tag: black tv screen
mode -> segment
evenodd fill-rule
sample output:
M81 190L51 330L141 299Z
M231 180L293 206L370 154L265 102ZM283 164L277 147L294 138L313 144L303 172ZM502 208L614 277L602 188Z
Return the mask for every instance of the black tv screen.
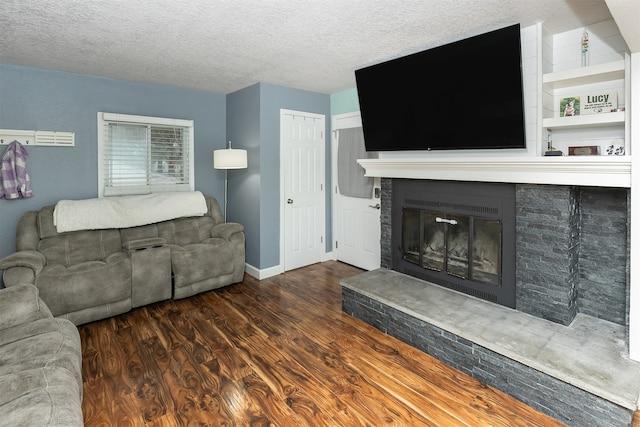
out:
M508 27L382 63L357 70L355 74L366 147L367 151L481 149L510 149L525 148L525 134L520 33L520 24Z

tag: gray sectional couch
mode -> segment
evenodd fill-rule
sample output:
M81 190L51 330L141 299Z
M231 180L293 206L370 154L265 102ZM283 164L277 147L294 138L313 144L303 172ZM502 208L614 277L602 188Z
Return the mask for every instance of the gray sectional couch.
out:
M124 313L136 307L171 298L183 298L202 292L242 281L245 267L245 239L243 226L235 223L225 223L221 210L215 198L205 197L208 212L203 216L180 218L130 228L74 231L58 233L53 220L54 205L25 213L18 224L16 241L17 251L0 261L5 287L11 287L23 284L34 284L54 316L67 318L77 325Z
M30 426L70 427L84 425L81 405L83 389L81 374L82 359L79 332L71 321L54 317L38 295L38 290L35 286L26 284L0 290L0 426L9 426L13 427Z

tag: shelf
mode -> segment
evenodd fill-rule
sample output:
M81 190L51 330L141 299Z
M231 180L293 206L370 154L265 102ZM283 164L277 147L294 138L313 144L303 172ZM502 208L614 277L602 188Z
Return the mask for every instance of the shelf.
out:
M568 70L545 74L543 76L543 84L546 89L556 89L615 80L624 79L625 75L625 60L611 62L575 69Z
M624 125L625 121L625 111L617 112L596 114L571 117L565 117L547 118L543 119L543 127L550 129L580 127L598 127L605 126Z
M497 182L612 187L629 188L631 184L631 156L560 156L556 157L515 157L494 159L484 158L442 158L434 159L424 158L406 159L359 159L358 163L366 170L366 176L394 178Z

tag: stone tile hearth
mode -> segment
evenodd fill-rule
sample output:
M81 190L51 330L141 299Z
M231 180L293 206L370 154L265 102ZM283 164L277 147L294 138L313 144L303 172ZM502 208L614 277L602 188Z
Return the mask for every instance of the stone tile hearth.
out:
M576 426L613 426L630 425L633 413L637 408L640 391L640 363L629 360L629 241L630 196L629 189L566 185L515 184L515 261L515 278L504 278L515 283L515 310L494 303L479 295L472 297L419 279L431 280L418 273L416 278L396 272L395 258L402 245L393 242L393 235L398 233L395 221L401 216L394 209L396 190L403 188L399 178L381 178L381 268L343 281L343 310L468 374L509 394L569 425ZM412 187L411 200L417 199L421 192L431 194L440 191L429 186L416 185Z

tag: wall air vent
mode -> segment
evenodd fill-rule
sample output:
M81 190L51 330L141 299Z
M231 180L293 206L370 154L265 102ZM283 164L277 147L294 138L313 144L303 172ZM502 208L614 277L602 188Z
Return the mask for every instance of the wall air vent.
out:
M16 140L26 146L48 146L71 147L75 146L75 132L41 131L17 130L0 129L0 145L7 145Z

